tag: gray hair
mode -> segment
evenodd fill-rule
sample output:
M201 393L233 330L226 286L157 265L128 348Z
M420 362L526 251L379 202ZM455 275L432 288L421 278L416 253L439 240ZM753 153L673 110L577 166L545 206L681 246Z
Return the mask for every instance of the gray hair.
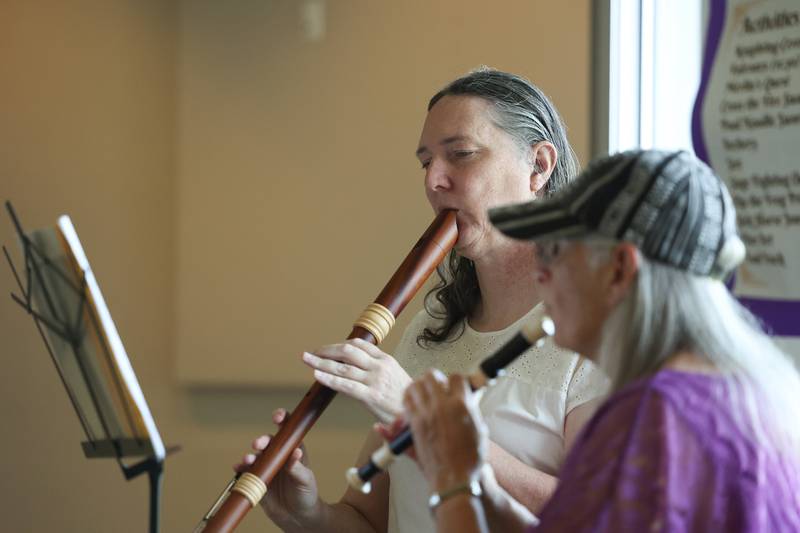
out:
M476 96L487 100L493 104L492 118L495 125L510 135L524 149L542 141L547 141L553 144L557 152L557 159L555 167L545 187L545 193L550 194L567 184L580 170L579 162L567 138L566 127L555 107L545 94L529 81L519 76L485 67L481 67L450 83L429 99L428 111L444 96L453 95Z
M703 356L728 378L726 385L730 387L734 416L743 427L755 432L758 442L770 449L796 452L800 443L800 374L787 354L783 353L763 331L755 318L734 298L720 281L691 274L666 265L648 260L640 254L637 278L632 288L604 324L598 364L610 375L613 391L636 379L655 373L670 356L684 350ZM590 249L590 254L608 254L609 245L604 250Z

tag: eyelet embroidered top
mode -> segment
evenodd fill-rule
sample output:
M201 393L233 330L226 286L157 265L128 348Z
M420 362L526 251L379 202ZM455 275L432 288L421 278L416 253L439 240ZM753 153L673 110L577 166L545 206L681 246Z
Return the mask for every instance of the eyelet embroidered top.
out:
M481 413L488 427L491 440L523 462L549 474L556 474L564 458L563 432L566 415L575 407L605 393L608 385L606 377L589 361L572 352L559 349L548 338L543 346L530 348L506 369L506 375L497 379L493 385L484 391L480 403ZM437 321L423 310L411 321L393 355L414 379L430 368L438 368L446 374L475 372L482 361L516 334L523 320L541 320L544 310L540 304L509 327L493 332L478 332L465 323L463 334L456 341L429 348L420 347L416 341L423 329L435 325ZM428 486L413 460L402 455L389 469L390 490L389 532L435 532L435 526L427 509Z

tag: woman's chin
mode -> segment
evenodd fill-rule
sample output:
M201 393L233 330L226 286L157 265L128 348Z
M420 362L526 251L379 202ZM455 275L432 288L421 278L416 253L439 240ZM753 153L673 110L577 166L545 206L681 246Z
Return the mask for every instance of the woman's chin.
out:
M461 235L459 233L459 237L454 247L455 251L461 256L474 261L475 259L474 246L474 242L466 239L462 239Z
M458 227L458 237L454 247L461 256L474 260L479 253L481 247L485 247L484 236L475 226L459 220L457 227Z

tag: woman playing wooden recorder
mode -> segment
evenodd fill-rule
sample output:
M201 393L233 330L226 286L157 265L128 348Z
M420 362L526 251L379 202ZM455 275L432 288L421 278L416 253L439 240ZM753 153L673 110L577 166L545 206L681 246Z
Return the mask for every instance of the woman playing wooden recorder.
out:
M540 298L532 282L535 269L534 249L530 244L509 239L491 226L486 214L488 208L544 197L566 185L579 168L557 111L540 90L519 76L483 68L453 82L432 97L415 155L423 168L425 193L434 211L456 208L459 237L454 251L444 268L442 285L427 299L427 309L414 318L392 356L369 344L358 340L326 346L301 355L319 383L359 400L382 422L391 421L402 409L402 393L411 380L432 366L450 373L468 371L517 332L520 322L541 313ZM501 485L533 511L540 509L555 489L557 472L569 444L592 411L591 400L602 393L606 380L592 364L577 355L546 344L541 348L531 348L484 397L480 407L490 430L489 460ZM261 503L269 518L286 531L431 531L435 528L428 511L426 483L414 464L403 457L374 481L370 495L348 489L338 503L322 502L306 458L298 448ZM383 443L371 430L355 464L361 464ZM270 438L264 435L252 443L256 452L264 448ZM272 420L281 425L287 413L278 409ZM255 455L248 455L243 463L251 462Z

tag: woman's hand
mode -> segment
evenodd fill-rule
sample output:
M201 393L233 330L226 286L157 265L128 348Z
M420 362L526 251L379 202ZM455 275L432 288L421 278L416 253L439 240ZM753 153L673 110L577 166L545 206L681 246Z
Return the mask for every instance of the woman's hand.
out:
M485 463L488 449L488 431L480 416L475 399L465 378L457 375L447 378L439 370L432 370L411 384L406 391L403 402L406 409L405 416L411 426L417 461L432 490L438 492L450 489L467 481L479 478L481 469Z
M380 350L377 346L360 339L352 339L342 343L325 346L313 352L303 352L302 357L303 362L314 370L314 377L319 383L362 402L369 411L382 423L391 423L402 411L402 403L403 391L412 380L392 356Z
M374 423L373 429L382 439L388 443L392 442L404 432L409 425L403 416L396 417L390 424ZM413 441L403 453L407 455L415 461L418 460L414 451Z
M270 519L283 529L294 528L312 528L319 522L323 504L320 499L314 474L308 466L308 457L302 445L293 451L289 459L273 479L265 496L260 503ZM234 465L234 470L238 472L244 471L268 445L273 436L263 435L253 441L252 448L255 453L250 453L244 456L241 463ZM277 409L273 414L272 421L280 427L287 417L286 409Z

